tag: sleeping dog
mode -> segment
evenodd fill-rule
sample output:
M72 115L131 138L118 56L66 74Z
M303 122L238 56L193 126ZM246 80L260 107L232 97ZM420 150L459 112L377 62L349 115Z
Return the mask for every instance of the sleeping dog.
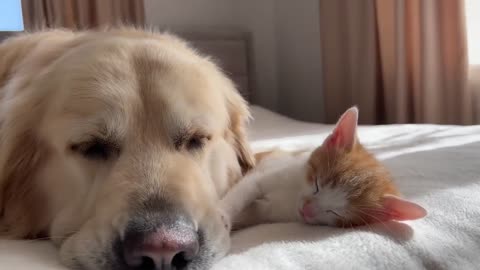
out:
M249 115L245 101L216 65L190 48L184 41L170 35L125 28L90 32L47 31L22 35L8 39L0 45L0 230L3 235L15 238L49 237L59 248L61 260L68 266L78 269L205 269L218 257L225 253L229 245L229 233L216 206L219 199L242 174L253 166L254 160L245 137L245 122Z

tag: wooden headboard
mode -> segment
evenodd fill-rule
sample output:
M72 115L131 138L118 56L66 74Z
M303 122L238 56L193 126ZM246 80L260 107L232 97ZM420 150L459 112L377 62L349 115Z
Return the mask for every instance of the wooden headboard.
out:
M245 32L222 32L218 31L210 32L181 32L175 33L187 40L197 49L202 53L211 57L224 71L234 82L242 95L248 100L253 89L251 61L251 42L250 34Z

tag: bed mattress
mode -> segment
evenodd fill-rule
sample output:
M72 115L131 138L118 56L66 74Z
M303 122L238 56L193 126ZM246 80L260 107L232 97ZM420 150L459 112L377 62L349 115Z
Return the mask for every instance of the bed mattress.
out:
M215 265L213 269L286 269L290 270L299 269L480 269L480 126L404 125L360 126L359 137L362 143L379 157L391 170L397 184L404 195L424 206L430 212L426 219L402 223L392 222L349 229L344 229L296 224L266 224L236 232L233 236L233 245L230 254ZM300 122L284 117L253 105L252 110L254 119L249 126L249 135L253 148L258 151L278 147L289 150L310 149L321 143L333 126ZM12 241L2 240L0 244L0 269L58 269L65 269L58 263L54 247L47 241Z

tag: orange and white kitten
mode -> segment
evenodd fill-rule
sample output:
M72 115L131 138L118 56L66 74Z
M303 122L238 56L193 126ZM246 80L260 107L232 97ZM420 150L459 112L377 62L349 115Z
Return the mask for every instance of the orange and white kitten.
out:
M358 109L354 107L346 111L341 117L333 131L325 140L322 145L310 153L288 153L277 151L261 154L258 166L229 191L222 201L222 209L232 222L234 228L238 228L263 223L300 221L309 224L345 227L392 220L410 220L425 217L426 211L421 206L399 197L399 193L387 169L359 143L356 132L358 116Z

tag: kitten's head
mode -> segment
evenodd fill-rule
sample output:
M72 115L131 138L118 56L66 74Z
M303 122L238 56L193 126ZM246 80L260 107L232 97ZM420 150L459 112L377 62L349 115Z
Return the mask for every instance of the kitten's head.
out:
M312 153L309 159L307 169L307 182L302 193L299 208L299 214L307 224L323 224L344 227L391 220L408 220L421 218L426 215L425 209L414 203L398 197L398 192L387 169L371 154L361 145L357 138L356 130L357 126L358 112L357 108L353 107L346 111L341 117L333 131L326 139L323 144Z

